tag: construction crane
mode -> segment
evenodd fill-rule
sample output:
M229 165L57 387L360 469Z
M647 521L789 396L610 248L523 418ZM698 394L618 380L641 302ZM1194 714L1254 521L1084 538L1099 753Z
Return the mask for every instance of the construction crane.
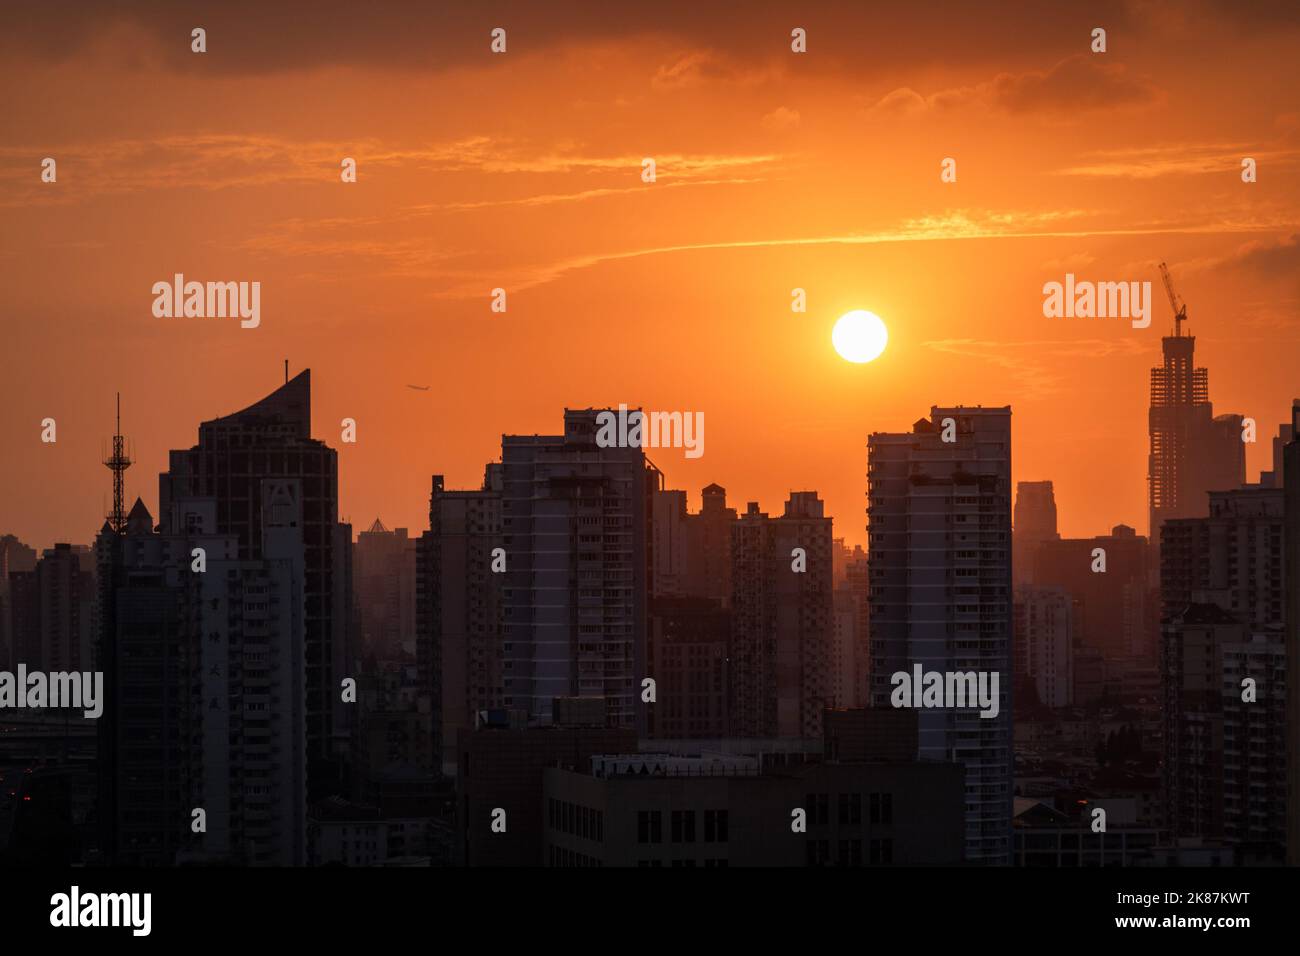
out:
M1186 306L1178 297L1173 287L1172 280L1167 266L1163 261L1158 265L1175 317L1175 337L1181 337L1181 323L1187 321Z

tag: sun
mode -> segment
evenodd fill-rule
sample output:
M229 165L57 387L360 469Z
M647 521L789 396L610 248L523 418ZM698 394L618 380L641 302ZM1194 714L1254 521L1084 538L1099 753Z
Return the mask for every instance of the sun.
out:
M832 332L832 343L837 353L847 361L860 364L871 362L882 354L888 341L888 331L883 321L874 313L864 310L853 310L838 318Z

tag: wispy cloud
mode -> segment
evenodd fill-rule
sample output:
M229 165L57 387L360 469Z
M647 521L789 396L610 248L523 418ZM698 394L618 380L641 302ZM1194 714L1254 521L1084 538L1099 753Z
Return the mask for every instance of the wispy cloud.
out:
M363 175L371 169L400 169L439 173L469 171L491 174L616 174L639 178L643 155L586 153L577 146L562 149L477 135L448 142L399 147L371 138L342 146L338 142L304 141L257 134L172 135L154 140L127 139L37 147L0 147L0 183L10 195L0 205L12 206L77 203L97 196L155 190L184 189L222 190L292 183L336 184L344 155L356 159ZM675 152L655 155L657 179L664 185L677 182L728 182L716 177L776 168L784 158L778 154L694 154ZM51 155L58 164L58 189L40 182L40 159ZM534 199L539 205L561 200L561 193ZM582 189L568 196L592 198L599 193Z
M1094 110L1140 109L1159 103L1165 94L1149 80L1133 73L1123 63L1107 63L1093 56L1075 55L1061 60L1048 69L999 74L984 82L939 90L925 95L910 87L899 87L884 95L869 108L868 113L895 116L978 106L1015 115L1037 114L1070 117Z
M1055 174L1068 176L1149 179L1171 175L1198 175L1240 172L1243 158L1252 157L1260 164L1277 165L1292 165L1300 158L1300 149L1259 149L1260 144L1171 143L1158 146L1099 151L1089 154L1090 162L1057 170Z
M1066 358L1084 360L1144 355L1149 352L1149 343L1138 338L1117 336L1111 339L996 341L967 338L953 338L921 342L923 346L942 353L961 356L998 367L1011 377L1024 397L1033 399L1046 397L1061 391L1062 377L1051 368L1060 369L1059 359Z

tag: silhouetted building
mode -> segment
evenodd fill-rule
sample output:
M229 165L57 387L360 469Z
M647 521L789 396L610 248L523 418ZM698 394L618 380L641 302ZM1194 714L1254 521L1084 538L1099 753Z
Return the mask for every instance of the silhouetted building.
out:
M407 528L387 529L377 517L369 529L359 534L354 547L353 591L360 628L357 652L380 656L400 656L403 645L415 641L415 541L409 538Z
M1013 570L1015 583L1032 583L1035 557L1039 547L1043 542L1058 540L1057 521L1057 511L1052 480L1044 481L1022 481L1017 483L1013 522L1014 547Z
M11 657L13 647L10 592L10 573L34 572L36 565L36 551L20 542L14 535L0 535L0 665L12 670L18 661Z
M1018 675L1027 676L1033 684L1039 702L1051 708L1069 707L1074 703L1074 671L1073 624L1074 612L1070 596L1063 589L1022 586L1015 591L1015 668Z
M418 683L428 697L419 704L428 717L431 737L437 750L435 764L440 767L448 760L454 767L457 734L474 727L476 713L504 706L503 590L507 557L493 552L502 548L502 465L492 464L486 467L482 487L475 491L445 491L442 475L433 475L430 502L430 528L421 537L417 551L417 639Z
M58 544L44 552L32 571L13 572L9 579L9 630L12 642L13 664L24 663L30 671L63 671L93 670L95 574L93 553L87 545Z
M1289 687L1300 689L1300 439L1300 399L1292 403L1291 439L1283 449L1283 463L1285 515L1284 558L1286 565L1286 672ZM1292 865L1300 864L1300 691L1289 696L1287 703L1287 769L1288 791L1287 826L1287 860Z
M656 597L650 601L650 632L648 644L648 675L656 681L656 702L648 710L648 733L654 737L684 739L725 737L728 733L728 651L731 635L731 612L708 597Z
M705 752L698 755L641 753L593 755L589 768L549 768L543 773L546 814L545 854L547 866L687 867L933 865L961 863L963 847L962 769L946 763L819 763L783 770L764 769L757 757ZM793 807L805 811L806 830L798 833L790 826Z
M687 592L687 537L688 517L685 491L652 488L651 552L653 556L650 597L662 596L673 597L684 596ZM656 471L654 476L661 481L663 475Z
M910 763L916 759L918 744L918 715L915 710L887 708L854 708L829 710L824 715L824 757L829 762L860 763Z
M697 514L686 516L685 572L684 593L688 595L710 597L725 605L731 601L732 547L732 527L737 519L737 511L726 506L726 489L714 482L701 490L701 511Z
M1204 516L1208 510L1208 491L1235 489L1245 481L1245 454L1242 439L1242 415L1214 416L1208 393L1208 371L1194 366L1194 336L1181 335L1181 325L1176 323L1175 335L1162 338L1163 366L1151 369L1149 421L1149 532L1153 542L1159 544L1161 526L1167 519Z
M1283 550L1285 527L1285 505L1283 489L1249 485L1236 490L1210 493L1208 517L1169 520L1162 529L1161 584L1165 616L1174 614L1195 600L1217 604L1250 628L1262 629L1283 627L1286 595Z
M544 862L543 772L552 766L587 767L593 754L634 750L637 742L636 732L629 728L565 728L554 726L526 729L490 726L461 733L458 741L459 763L457 778L459 863L469 866L541 866Z
M100 647L106 699L100 722L100 816L102 847L109 862L119 865L167 865L186 862L219 862L248 865L297 865L304 862L306 828L305 569L301 480L288 478L261 483L258 559L239 557L246 543L233 534L217 532L217 500L172 496L158 532L146 507L138 498L120 535L106 522L95 544L100 578ZM195 809L203 812L203 827L196 833Z
M1162 590L1165 602L1163 675L1167 693L1165 712L1167 804L1171 834L1176 838L1214 839L1278 858L1285 843L1286 745L1284 728L1287 693L1285 658L1286 563L1284 559L1285 501L1283 489L1249 485L1235 490L1210 493L1208 517L1167 520L1162 529ZM1242 681L1255 682L1249 694Z
M641 447L602 447L596 442L598 410L566 410L563 436L502 436L502 534L507 566L504 579L505 707L525 709L536 722L548 723L554 697L575 696L604 697L611 726L636 727L644 725L639 692L645 669L649 474Z
M1112 808L1107 808L1106 831L1093 833L1091 815L1069 814L1039 799L1016 797L1013 827L1015 842L1014 864L1023 867L1052 867L1131 866L1148 861L1161 836L1161 830L1115 814Z
M912 674L915 664L927 672L999 674L999 708L996 717L980 717L980 708L926 708L918 711L920 759L953 761L966 765L966 860L983 864L1007 864L1011 858L1012 745L1011 726L1012 583L1011 568L1011 408L932 407L930 418L917 421L909 434L873 433L869 438L868 489L872 706L890 707L894 673Z
M1110 534L1091 538L1061 539L1042 543L1038 549L1033 580L1036 586L1061 588L1075 601L1077 614L1075 630L1077 640L1113 661L1131 657L1154 662L1157 655L1158 610L1154 602L1152 555L1146 538L1135 534L1132 528L1118 524Z
M781 517L769 519L754 502L732 528L732 632L729 670L731 737L821 736L821 712L831 703L834 632L831 552L832 524L815 492L792 492Z
M349 637L351 610L351 528L338 522L338 464L336 451L311 436L311 399L310 370L304 370L270 395L243 410L200 424L198 444L187 450L170 451L169 470L159 476L159 510L163 516L171 514L173 500L211 496L216 502L215 533L236 536L241 561L262 558L265 486L287 484L302 501L302 542L305 550L305 651L304 672L310 788L313 800L346 789L344 759L353 715L339 693L342 679L355 674L355 660Z

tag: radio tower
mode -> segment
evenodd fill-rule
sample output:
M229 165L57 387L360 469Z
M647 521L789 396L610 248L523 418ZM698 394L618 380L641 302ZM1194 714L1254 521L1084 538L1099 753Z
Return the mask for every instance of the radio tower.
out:
M126 528L126 515L124 501L124 472L133 463L128 454L126 439L121 435L120 418L120 393L117 393L117 423L116 432L112 440L112 454L104 459L104 463L113 473L113 505L111 513L107 517L110 525L114 532L121 534Z

